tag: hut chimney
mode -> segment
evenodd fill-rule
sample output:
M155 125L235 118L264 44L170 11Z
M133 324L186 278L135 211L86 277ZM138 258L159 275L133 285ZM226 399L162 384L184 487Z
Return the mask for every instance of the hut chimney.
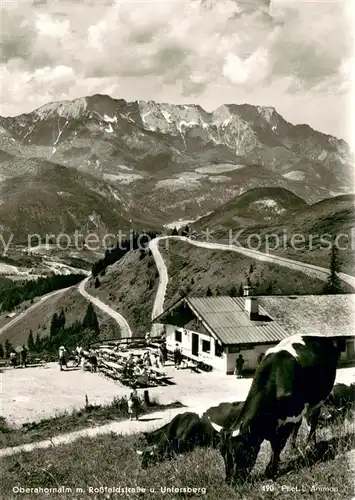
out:
M250 286L243 286L245 301L245 310L249 316L250 320L256 319L259 315L259 307L258 298L254 296L255 297L251 296L252 287Z

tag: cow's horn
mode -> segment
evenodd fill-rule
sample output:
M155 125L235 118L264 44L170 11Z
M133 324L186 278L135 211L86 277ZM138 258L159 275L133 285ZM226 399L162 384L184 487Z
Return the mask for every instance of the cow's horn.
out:
M138 455L142 455L144 453L140 450L136 450L136 452Z
M218 425L218 424L215 423L209 418L211 424L214 429L219 433L223 430L223 427Z

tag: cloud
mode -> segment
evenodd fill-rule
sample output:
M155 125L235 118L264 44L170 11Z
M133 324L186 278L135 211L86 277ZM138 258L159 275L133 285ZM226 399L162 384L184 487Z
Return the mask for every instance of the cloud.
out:
M208 92L212 97L210 102L223 101L223 95L217 99L218 88L232 89L236 95L253 94L258 90L260 96L268 88L282 88L284 93L290 95L302 92L348 92L352 59L351 23L342 2L305 2L301 0L202 0L108 0L87 0L79 2L72 0L41 1L32 3L16 0L3 3L3 28L1 51L2 70L8 86L2 110L20 110L20 102L44 104L45 99L73 98L93 90L103 93L105 89L113 89L122 97L159 99L163 96L174 102L193 96L205 100Z

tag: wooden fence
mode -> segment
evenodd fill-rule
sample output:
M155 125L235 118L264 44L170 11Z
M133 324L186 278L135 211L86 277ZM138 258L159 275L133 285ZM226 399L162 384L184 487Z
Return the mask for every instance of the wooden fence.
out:
M147 345L144 343L144 348L138 345L134 342L130 342L128 346L123 343L111 342L105 342L92 346L95 350L98 364L97 365L98 371L109 378L122 383L131 387L148 387L169 384L171 377L168 377L163 367L154 366L154 360L152 363L152 354L159 354L159 345L154 343ZM150 352L151 366L146 366L146 369L139 367L138 361L142 356L145 350Z

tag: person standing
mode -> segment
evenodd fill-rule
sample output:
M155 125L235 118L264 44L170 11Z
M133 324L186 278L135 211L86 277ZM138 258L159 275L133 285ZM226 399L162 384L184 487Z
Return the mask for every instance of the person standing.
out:
M16 367L17 363L17 355L15 351L13 349L10 354L10 362L14 368Z
M174 352L174 358L175 368L177 369L181 368L180 367L182 356L181 350L178 344L177 343Z
M59 359L60 371L62 371L64 365L67 369L68 368L66 358L66 350L64 346L61 346L59 349Z
M80 366L81 364L81 360L83 353L83 349L82 347L78 345L76 348L76 366Z
M237 378L242 378L243 374L244 363L245 363L243 356L242 357L241 353L236 361L237 374Z
M27 352L27 350L25 346L23 344L22 349L22 350L20 354L21 362L21 366L26 368Z
M166 344L164 341L160 346L160 357L161 365L164 367L167 360L167 351Z
M137 421L139 420L139 401L138 394L136 388L134 388L131 392L128 399L128 412L130 416L130 421L134 420L132 419L134 414Z
M143 353L143 359L144 365L148 370L151 366L151 362L150 355L149 351L145 351L144 355Z
M98 372L97 371L97 367L98 363L96 353L95 351L91 349L89 352L89 356L90 355L89 359L91 366L91 371L94 373Z

